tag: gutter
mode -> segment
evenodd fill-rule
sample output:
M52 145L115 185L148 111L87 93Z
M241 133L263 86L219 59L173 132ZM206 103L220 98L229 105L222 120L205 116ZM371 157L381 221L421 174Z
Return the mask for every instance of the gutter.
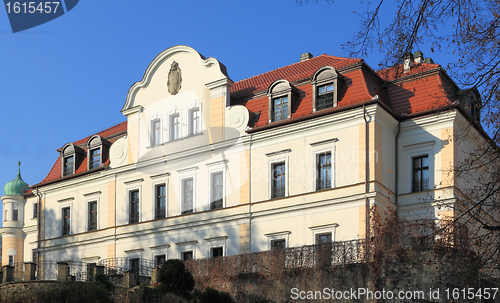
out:
M369 189L369 123L366 117L366 112L365 105L363 105L363 118L365 122L365 236L366 246L369 242L370 236L370 212L368 195Z

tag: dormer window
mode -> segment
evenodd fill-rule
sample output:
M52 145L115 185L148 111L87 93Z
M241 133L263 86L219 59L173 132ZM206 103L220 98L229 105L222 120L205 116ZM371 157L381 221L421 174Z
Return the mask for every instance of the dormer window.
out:
M74 174L82 160L84 159L85 155L85 150L82 148L71 143L69 143L62 147L60 154L61 156L62 166L61 164L62 169L61 174L64 177L69 176Z
M334 87L333 82L329 84L322 85L317 88L316 110L320 110L328 108L334 107L334 97L333 95L334 91Z
M100 167L106 160L108 150L110 143L98 135L93 135L87 142L87 169L94 169Z
M288 118L288 96L284 96L276 98L273 99L272 120L273 122L283 120Z
M329 108L336 107L338 99L339 98L338 93L340 90L340 82L338 81L339 77L337 73L334 68L329 66L325 66L317 70L312 79L311 83L313 87L313 111L317 111L322 110Z
M279 121L287 119L291 117L291 104L293 95L292 92L296 89L286 80L283 79L275 81L269 88L268 91L268 123Z
M67 156L69 157L64 157L64 160L63 165L64 163L63 172L63 176L68 176L73 174L74 172L74 156Z
M90 161L89 165L89 169L96 168L100 166L101 164L101 149L99 148L94 149L90 150L90 156L89 161Z
M480 120L480 111L482 104L479 92L474 88L463 90L458 92L459 103L463 107L473 120L479 122Z

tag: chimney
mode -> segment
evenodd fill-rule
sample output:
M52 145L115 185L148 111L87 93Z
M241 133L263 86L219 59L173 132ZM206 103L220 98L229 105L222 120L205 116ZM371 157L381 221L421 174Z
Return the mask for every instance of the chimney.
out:
M412 66L413 68L414 61L414 57L412 53L410 52L406 53L405 53L403 57L404 61L404 72L408 72L409 71Z
M425 58L423 62L423 63L434 64L434 61L429 57L430 58Z
M420 51L416 51L414 55L414 60L415 64L420 65L424 60L424 56L422 52Z
M307 52L302 54L301 53L300 60L301 62L304 61L308 60L314 57L313 56L311 53Z

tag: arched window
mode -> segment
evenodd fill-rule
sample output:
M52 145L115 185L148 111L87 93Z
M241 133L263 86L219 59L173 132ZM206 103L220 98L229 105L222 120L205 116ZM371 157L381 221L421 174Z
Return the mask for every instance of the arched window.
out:
M338 82L339 77L335 69L329 66L325 66L317 70L313 76L311 83L313 87L312 89L313 93L313 111L317 111L329 108L336 107L338 99L338 94L341 86L339 80Z
M274 82L270 86L267 93L268 99L268 123L274 122L290 118L291 116L291 108L293 93L292 93L295 89L287 80L281 79Z
M63 177L75 174L76 165L80 162L84 154L84 150L81 148L71 143L67 143L61 150L62 172Z

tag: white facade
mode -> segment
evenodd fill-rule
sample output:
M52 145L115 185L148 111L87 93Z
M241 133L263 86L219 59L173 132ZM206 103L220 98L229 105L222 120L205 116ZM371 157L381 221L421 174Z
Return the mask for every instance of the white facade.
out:
M365 68L362 64L336 70L343 78L343 94L335 95L337 108L315 111L294 120L293 115L307 98L319 98L311 90L311 80L293 82L295 98L288 106L294 108L289 123L267 123L259 128L255 122L257 115L250 103L266 96L258 92L240 102L234 95L233 83L222 64L212 58L206 59L190 47L175 46L159 54L148 67L142 80L131 86L122 112L126 118L126 132L119 128L100 134L102 145L87 148L87 142L79 143L72 154L67 154L64 147L48 178L22 196L3 196L5 220L3 229L3 265L9 262L9 255L16 254L15 262L30 262L34 259L95 262L110 258L202 258L268 250L278 244L288 247L316 244L326 239L333 241L367 238L367 213L372 205L397 209L400 216L413 220L452 217L456 214L445 205L452 205L455 197L453 176L447 173L456 162L457 146L453 140L458 124L468 120L458 108L448 107L436 113L418 114L402 118L374 94L367 93L367 98L354 99L351 106L341 107L349 92L365 85L349 75ZM415 191L415 159L427 157L428 165L422 168L430 183ZM22 199L17 222L8 214L13 208L12 199ZM95 148L99 149L99 167L92 170L88 164ZM177 92L166 84L180 79L169 75L177 72L180 68L181 81ZM74 168L64 163L68 157L74 157ZM73 169L73 173L63 176L64 168ZM374 74L375 83L384 82Z

